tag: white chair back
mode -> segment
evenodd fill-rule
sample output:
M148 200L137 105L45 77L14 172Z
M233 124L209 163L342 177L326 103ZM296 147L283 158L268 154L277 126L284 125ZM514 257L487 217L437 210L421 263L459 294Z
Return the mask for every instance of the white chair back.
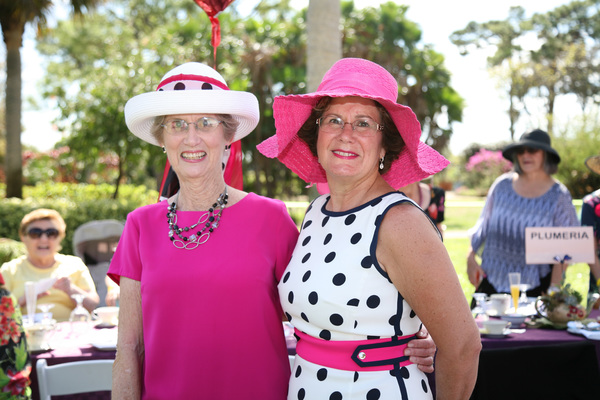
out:
M81 361L65 363L52 366L48 366L46 360L42 358L37 360L36 367L39 390L41 400L51 400L51 395L64 395L93 392L102 391L110 391L112 387L112 367L115 360L97 360Z

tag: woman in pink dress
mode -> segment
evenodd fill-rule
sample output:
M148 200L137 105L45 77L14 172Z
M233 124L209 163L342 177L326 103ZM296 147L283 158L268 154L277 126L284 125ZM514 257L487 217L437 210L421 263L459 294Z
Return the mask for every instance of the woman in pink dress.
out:
M250 93L230 90L221 75L203 63L187 63L173 69L163 77L156 92L141 94L129 100L124 109L127 126L139 138L162 147L179 180L180 190L165 201L142 207L130 213L109 270L109 276L120 284L120 304L118 349L113 375L113 399L242 399L280 400L286 397L288 380L290 372L277 287L297 239L298 231L283 202L244 192L227 185L224 179L222 162L231 144L249 134L256 126L259 116L257 99ZM420 340L421 349L414 350L424 369L431 369L431 340Z

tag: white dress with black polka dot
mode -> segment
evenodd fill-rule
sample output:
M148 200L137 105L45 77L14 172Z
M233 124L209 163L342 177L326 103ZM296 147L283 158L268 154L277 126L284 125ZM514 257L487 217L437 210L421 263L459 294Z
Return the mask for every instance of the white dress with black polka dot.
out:
M288 318L295 328L314 337L329 340L361 340L385 338L415 334L421 328L421 322L378 264L375 255L377 236L381 220L389 208L402 202L413 202L401 193L393 192L377 198L366 204L346 212L332 212L324 209L330 197L326 194L316 199L307 210L298 241L291 260L278 287L283 308ZM287 400L295 399L344 400L433 399L426 375L413 364L403 367L395 366L391 371L346 371L318 365L297 356L292 372Z

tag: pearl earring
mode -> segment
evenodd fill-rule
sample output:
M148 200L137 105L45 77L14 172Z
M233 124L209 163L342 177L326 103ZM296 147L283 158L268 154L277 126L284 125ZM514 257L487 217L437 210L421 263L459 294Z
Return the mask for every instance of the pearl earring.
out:
M162 148L163 153L166 153L166 149L163 145Z
M383 170L384 166L383 161L384 163L384 158L383 156L380 160L379 169L382 170Z

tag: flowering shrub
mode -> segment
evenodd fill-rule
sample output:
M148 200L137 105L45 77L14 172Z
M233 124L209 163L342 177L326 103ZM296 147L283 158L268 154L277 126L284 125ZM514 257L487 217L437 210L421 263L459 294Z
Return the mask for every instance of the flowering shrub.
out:
M513 164L502 157L501 151L495 151L487 150L482 148L472 156L469 159L465 167L467 172L464 181L467 187L480 190L484 195L487 191L496 178L502 174L511 170Z
M22 316L15 297L0 284L0 399L5 400L23 400L31 398L30 378L31 368L31 362L26 345L25 334L22 328Z

